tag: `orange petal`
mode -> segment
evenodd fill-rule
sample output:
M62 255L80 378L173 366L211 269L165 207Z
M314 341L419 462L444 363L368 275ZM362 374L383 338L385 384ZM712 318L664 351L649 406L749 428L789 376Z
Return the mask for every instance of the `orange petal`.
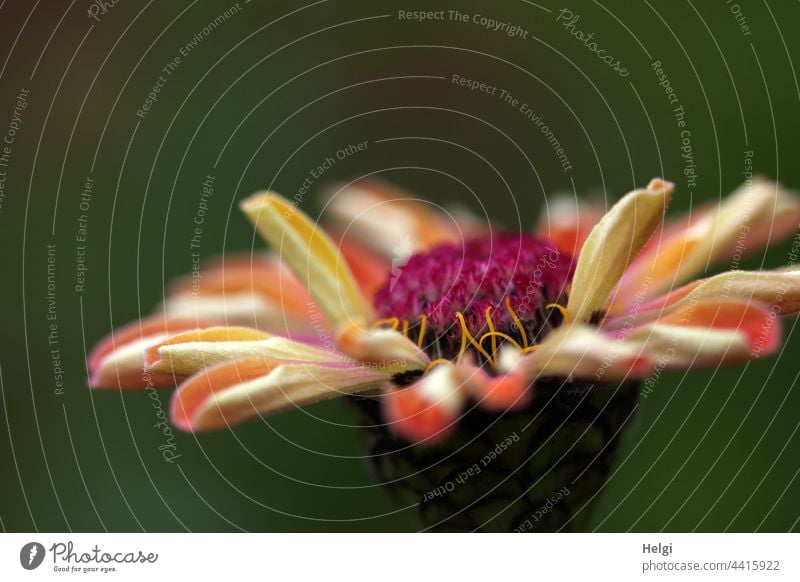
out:
M339 250L351 269L353 275L363 291L370 297L385 283L389 270L389 266L386 261L362 246L340 236L337 240Z
M392 430L411 442L423 442L430 444L441 442L451 431L463 407L465 396L462 383L459 379L453 364L448 363L439 365L417 382L405 388L392 391L385 395L384 412Z
M759 353L764 355L775 352L781 346L781 321L763 304L738 300L724 300L722 301L700 301L686 306L658 320L657 323L734 330L741 332L747 338L752 350L758 348Z
M495 377L487 378L485 382L474 384L473 396L483 408L492 411L500 411L520 409L530 403L532 395L530 383L520 374L513 373L499 375Z
M170 294L198 298L231 295L254 294L264 298L287 315L304 320L309 318L309 304L312 300L302 283L287 269L282 265L277 257L257 255L235 255L232 257L209 262L200 266L197 276L184 277L172 286Z
M241 422L257 416L271 414L290 408L353 393L376 390L386 383L386 376L375 370L365 367L328 364L294 363L260 358L253 358L222 363L204 370L193 376L177 390L172 410L174 423L181 429L197 431L217 429Z
M584 243L594 227L599 221L603 214L602 208L594 201L580 201L573 195L561 194L548 199L537 228L537 234L546 238L556 246L558 250L574 256L578 255Z
M775 315L789 315L800 312L800 271L792 270L777 270L775 271L730 271L692 283L669 294L648 302L640 309L609 320L606 325L606 329L632 328L668 315L676 311L686 312L699 302L719 303L728 300L756 301L769 307Z
M144 355L146 346L162 339L167 335L203 325L213 325L209 322L203 322L196 319L178 319L161 316L152 316L143 320L131 323L115 331L98 343L88 356L89 384L91 388L143 388L151 385L160 386L174 383L174 378L170 376L146 374L144 370Z
M655 369L690 369L742 363L755 355L745 335L737 330L658 323L654 323L636 329L629 335L624 338L623 343L633 348L647 353L655 365Z
M618 292L621 298L631 297L639 293L649 296L664 292L673 286L687 281L705 271L708 266L738 255L741 257L781 240L797 229L800 218L800 201L794 194L784 190L777 184L758 178L740 188L715 207L706 208L685 220L678 228L673 228L646 249L629 269L620 285Z
M202 371L191 377L178 388L171 402L171 416L173 424L183 430L192 430L194 420L199 410L206 402L209 397L215 393L235 385L266 375L278 366L278 361L259 358L251 358L222 363Z

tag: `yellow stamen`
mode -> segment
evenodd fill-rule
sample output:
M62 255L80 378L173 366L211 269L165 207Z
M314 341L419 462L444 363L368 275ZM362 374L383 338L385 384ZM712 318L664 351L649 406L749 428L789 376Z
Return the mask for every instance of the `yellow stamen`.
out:
M560 304L554 303L549 304L544 307L548 308L553 308L559 311L562 315L564 324L569 324L570 320L569 314L566 308Z
M460 322L462 335L461 347L457 359L458 362L460 362L466 349L466 344L468 340L486 359L494 368L494 359L486 351L475 339L468 330L463 314L460 312L456 312L456 316Z
M399 319L396 317L392 317L388 318L380 319L374 322L372 326L376 328L386 325L391 325L391 330L396 330L399 325Z
M487 337L492 337L495 348L496 350L496 340L495 338L499 337L511 343L519 349L521 350L523 349L517 341L507 334L499 331L491 331L482 335L479 342L482 345L484 341Z
M510 316L514 322L521 336L523 344L523 348L527 348L529 344L526 331L520 319L516 313L511 306L510 300L510 296L506 296L505 303L506 309Z
M439 359L432 360L426 367L424 370L424 374L427 374L431 369L437 365L450 362L451 361L443 358L439 358Z
M418 347L422 348L424 342L424 338L427 328L427 318L424 314L420 316L420 330L418 339L417 343Z
M486 307L485 316L489 332L483 333L477 341L467 327L465 318L462 312L456 312L456 317L461 327L461 343L456 361L461 362L465 353L468 341L491 365L496 368L496 362L498 345L497 338L501 338L515 346L523 354L530 353L541 347L537 344L531 344L522 321L512 307L510 297L506 296L505 301L505 307L521 338L522 344L510 335L496 329L491 314L493 306ZM401 320L395 316L375 321L373 327L389 325L394 331L401 327L404 337L409 337L409 321L405 319ZM416 342L418 347L422 349L428 327L427 316L423 314L419 316L419 334ZM556 309L561 313L565 324L570 322L569 314L564 306L552 302L545 307ZM425 374L436 365L450 361L446 359L435 359L425 368ZM485 349L483 345L487 338L491 338L491 353Z
M495 330L493 322L491 316L492 307L490 306L485 309L485 316L489 330L489 332L483 336L479 342L482 346L483 340L487 335L491 336L492 342L492 355L493 361L496 357L497 347L497 342L496 338L494 334Z

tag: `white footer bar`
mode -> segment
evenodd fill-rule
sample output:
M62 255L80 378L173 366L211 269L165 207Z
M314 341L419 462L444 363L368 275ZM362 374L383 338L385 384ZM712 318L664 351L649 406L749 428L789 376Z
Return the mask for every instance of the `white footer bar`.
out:
M133 580L174 578L183 582L187 576L202 580L225 576L235 579L282 580L366 581L373 582L447 580L497 582L509 580L578 580L580 575L592 580L800 580L800 536L793 534L515 534L489 535L449 534L28 534L0 534L0 580Z

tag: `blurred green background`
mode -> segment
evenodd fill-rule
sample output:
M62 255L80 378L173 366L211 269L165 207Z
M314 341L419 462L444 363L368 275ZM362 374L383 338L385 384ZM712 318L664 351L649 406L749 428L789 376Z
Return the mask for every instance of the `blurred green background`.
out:
M725 195L742 182L749 150L755 171L800 188L797 58L800 46L792 26L800 19L800 5L793 2L740 1L550 2L365 2L334 0L311 2L122 2L102 8L85 0L41 3L7 0L0 9L0 134L10 127L20 90L30 91L11 148L0 215L3 260L0 446L0 527L5 530L112 530L413 531L413 508L399 508L370 478L349 411L341 402L325 403L216 434L178 435L176 463L163 462L152 402L146 393L90 392L86 386L85 352L111 329L150 312L162 299L165 282L192 269L189 241L204 179L214 174L215 188L202 237L202 256L252 248L253 233L234 205L256 189L271 188L292 197L313 167L345 145L368 141L368 150L335 163L302 204L313 215L320 209L317 187L375 172L435 202L459 202L514 230L533 226L547 196L557 191L598 192L608 201L660 174L677 182L673 213ZM795 320L787 320L784 352L735 370L664 374L625 439L620 462L593 517L599 531L782 531L798 529L800 514L800 453ZM452 83L455 74L504 89L540 115L563 147L572 168L565 170L542 131L507 101ZM673 108L651 64L659 60L685 113L697 178L690 185ZM56 388L48 325L48 244L54 244L57 340L63 372L63 395ZM628 69L624 77L605 64L558 21L562 7L580 17L575 24ZM403 21L399 10L460 10L469 20ZM79 215L87 214L85 291L76 293ZM784 265L788 244L750 258L747 267ZM472 21L475 14L520 27L515 37ZM149 112L136 115L162 74L162 86ZM87 176L94 184L88 211L79 207ZM167 75L163 70L177 55L182 59Z

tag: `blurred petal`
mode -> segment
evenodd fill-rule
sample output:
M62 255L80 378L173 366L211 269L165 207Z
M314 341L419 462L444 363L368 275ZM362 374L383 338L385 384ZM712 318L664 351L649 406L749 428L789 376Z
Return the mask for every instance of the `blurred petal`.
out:
M775 271L731 271L692 283L648 303L638 312L611 319L606 326L610 329L619 329L623 327L634 327L677 312L682 313L690 312L699 302L707 302L718 303L730 300L754 301L768 306L776 316L794 314L800 312L800 270L779 270Z
M731 330L739 332L747 339L750 351L757 350L761 356L774 352L781 346L781 321L763 304L754 301L732 300L714 301L704 300L673 312L669 315L658 320L659 325L663 324Z
M470 375L464 379L466 386L478 405L487 410L500 412L508 410L515 410L523 408L530 403L532 395L532 380L520 372L499 373L495 376L491 376L479 368L475 368Z
M644 252L631 266L620 286L619 294L623 299L644 288L648 296L663 292L673 286L687 281L706 270L709 265L737 256L742 256L779 241L798 228L800 217L800 200L776 184L763 179L755 179L751 185L744 185L716 207L684 222L682 227L673 229Z
M558 328L547 336L534 352L524 358L522 364L539 377L571 377L594 381L617 381L647 377L654 369L648 354L636 346L608 336L597 328L578 324L570 326Z
M290 408L347 394L378 389L386 380L386 376L368 368L315 364L284 363L259 357L221 363L197 373L178 388L172 401L171 410L173 423L179 428L189 431L200 431L217 429L241 422L257 416L271 414Z
M145 348L151 344L161 340L171 334L203 325L203 321L195 319L179 319L160 316L154 316L147 319L131 323L109 335L94 348L88 357L89 385L93 388L140 388L174 384L174 377L153 375L144 371Z
M609 297L630 263L634 259L661 221L673 188L671 183L656 179L651 181L646 189L632 191L615 204L594 228L584 244L578 259L567 308L572 320L578 322L587 321L594 313L606 307Z
M626 344L647 352L655 363L656 368L670 368L685 369L714 366L725 364L741 363L751 357L751 347L746 335L735 330L672 325L657 323L637 329L624 340Z
M555 245L559 251L572 255L577 256L591 231L603 216L602 208L594 201L579 200L575 195L563 193L549 198L536 230L537 234L547 239Z
M194 296L188 295L179 295L167 298L163 306L164 313L169 317L219 320L231 325L248 325L271 330L288 329L307 329L310 324L292 319L291 315L281 311L280 306L258 294L243 293L231 294Z
M453 363L444 363L437 366L415 383L407 387L390 392L385 395L384 409L386 417L391 429L411 442L424 442L428 444L439 442L447 436L462 411L466 398L465 390Z
M282 258L304 284L322 310L326 313L333 324L340 324L355 321L368 321L372 316L372 308L360 290L346 262L342 259L330 238L296 207L280 196L269 193L258 193L241 202L241 207L256 227L263 238L277 250Z
M276 255L240 253L201 263L196 271L173 284L170 290L170 298L181 298L180 305L192 305L188 299L206 300L209 311L224 309L225 299L252 297L253 311L249 314L251 324L255 315L282 313L289 319L307 320L309 315L309 304L312 300L305 287L279 259ZM243 309L238 308L236 300L232 300L229 307L233 312L232 316L238 320Z
M364 293L370 297L383 285L388 276L390 266L387 261L371 252L361 245L342 237L338 239L339 250L349 266L356 280Z
M433 206L398 188L376 180L365 181L331 190L330 199L327 208L343 231L354 234L362 242L385 256L395 258L399 247L411 253L421 252L443 243L458 243L462 236L454 224L442 213L433 210Z

